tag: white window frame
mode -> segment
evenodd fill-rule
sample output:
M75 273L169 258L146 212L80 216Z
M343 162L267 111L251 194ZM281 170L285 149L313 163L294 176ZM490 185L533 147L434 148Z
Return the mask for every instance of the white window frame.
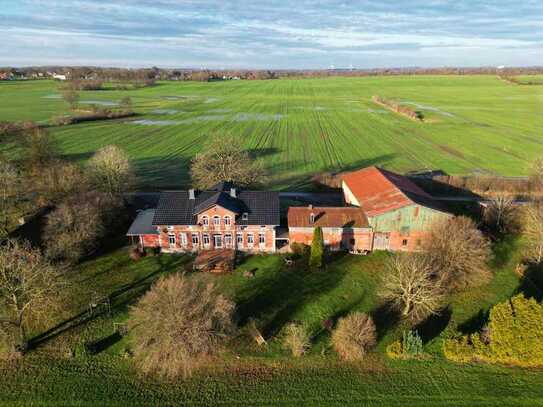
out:
M237 233L236 236L236 242L238 247L243 247L243 234L241 233Z
M199 243L199 237L198 233L192 233L191 240L193 246L197 246Z
M175 233L168 233L168 240L169 246L170 248L174 248L176 245L177 241Z
M231 248L232 246L232 234L228 233L224 235L224 246L228 248Z
M215 227L220 226L221 220L221 219L219 215L214 215L212 219L213 219L213 224Z
M202 225L204 226L208 226L209 224L209 219L208 215L204 215L201 217Z
M259 233L259 245L260 247L264 247L266 244L266 237L265 233L261 233L263 232Z
M250 234L247 234L247 246L249 247L253 247L254 243L254 235L252 233L248 233Z
M219 249L224 247L224 240L223 235L219 234L215 234L214 236L213 234L213 244L214 248L219 248ZM217 237L220 244L221 245L217 245Z
M179 234L180 238L181 246L186 247L188 243L187 237L187 234L185 233L181 233Z
M231 216L227 215L225 216L224 217L224 222L225 226L231 226L232 222L232 220Z
M242 215L242 220L248 220L248 213L246 212L245 211Z
M202 237L204 247L209 247L210 245L210 235L208 234L203 234L203 239Z

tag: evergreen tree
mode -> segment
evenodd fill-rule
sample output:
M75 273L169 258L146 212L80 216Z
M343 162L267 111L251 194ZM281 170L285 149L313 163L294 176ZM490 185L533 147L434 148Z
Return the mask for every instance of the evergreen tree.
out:
M317 269L322 267L324 251L323 233L321 227L315 227L311 247L311 251L310 256L309 265L311 269Z

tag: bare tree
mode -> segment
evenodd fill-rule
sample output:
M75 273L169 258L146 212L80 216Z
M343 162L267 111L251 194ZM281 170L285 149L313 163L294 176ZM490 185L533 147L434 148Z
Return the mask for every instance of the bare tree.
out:
M34 175L38 174L39 175L43 169L48 167L51 163L57 159L58 155L57 145L46 129L36 127L32 127L24 130L24 134L20 138L24 152L23 158L27 166Z
M528 258L537 264L541 264L543 260L543 202L538 201L530 203L523 208L523 234L527 243L527 254Z
M428 236L423 243L423 247L431 261L432 271L438 275L448 289L453 290L461 290L468 287L486 283L492 277L488 265L491 256L491 249L489 240L478 230L474 222L469 218L461 216L448 219L442 219L435 222L430 228Z
M185 377L189 376L202 357L216 352L218 347L234 330L233 316L234 304L216 292L212 284L205 285L190 281L178 273L157 281L136 306L131 308L129 325L134 346L135 360L138 368L145 374L155 374L169 378Z
M400 311L403 317L408 318L414 322L418 322L429 315L436 314L440 306L443 296L443 290L442 283L433 270L431 263L425 255L419 254L409 254L403 253L392 256L387 263L385 272L383 275L383 284L380 296Z
M60 160L52 163L41 172L38 176L33 179L33 184L42 197L44 201L54 203L68 197L77 195L88 189L88 180L86 175L78 165L64 162Z
M303 355L309 348L311 343L309 334L305 328L302 325L294 323L289 323L285 328L283 339L283 346L291 352L294 357L299 357Z
M530 179L534 186L539 190L543 188L543 157L537 157L532 164L532 166L530 175Z
M14 166L7 162L0 159L0 237L6 235L8 232L10 208L14 205L16 192L17 192L18 180L18 173Z
M362 359L365 355L376 343L376 327L371 317L363 313L352 313L338 321L337 328L333 331L331 340L334 348L342 359L351 361Z
M220 181L231 181L241 186L245 186L254 184L259 182L264 174L262 167L252 158L248 152L243 149L238 138L228 135L215 135L206 146L204 152L197 154L192 163L191 170L191 174L194 185L199 188L204 189L208 188Z
M496 233L503 235L516 232L518 228L518 222L517 213L514 200L510 195L501 194L489 200L490 201L484 212L484 221L489 228Z
M0 304L0 326L9 331L9 328L15 328L18 332L18 339L20 346L25 347L27 339L27 329L30 321L38 321L46 317L53 309L52 305L57 304L60 291L66 285L62 273L45 259L37 249L32 249L28 243L22 243L15 240L8 240L5 245L0 246Z
M133 169L127 154L117 146L111 145L98 150L88 162L88 166L90 173L90 177L97 189L107 193L111 196L121 195L124 192L132 187L135 179Z
M46 253L49 258L55 260L62 260L70 262L75 262L84 256L93 252L99 246L99 238L103 236L106 230L102 214L102 203L93 198L90 194L86 194L85 198L79 197L65 201L61 204L47 216L47 221L44 232L44 239L46 243Z
M74 110L76 109L78 100L79 100L79 95L77 91L75 89L77 88L73 84L69 84L71 85L61 90L61 94L64 100L69 104L71 109Z

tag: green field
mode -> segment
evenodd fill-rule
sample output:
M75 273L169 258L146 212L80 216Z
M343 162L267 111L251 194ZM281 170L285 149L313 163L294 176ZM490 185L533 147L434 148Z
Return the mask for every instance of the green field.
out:
M220 291L236 302L241 334L217 357L204 363L204 368L187 381L164 382L138 376L127 353L131 345L127 337L111 341L114 322L126 321L127 306L140 296L158 276L190 268L189 257L165 255L145 258L136 263L128 259L127 248L120 248L85 262L71 270L74 293L72 309L63 318L71 323L58 325L36 349L14 365L0 365L0 404L35 405L155 405L159 404L234 405L240 404L257 405L466 405L543 405L543 371L481 364L459 365L446 361L441 353L442 340L458 331L469 332L489 307L508 298L523 286L514 269L521 255L515 242L500 244L495 252L499 254L493 265L494 277L490 284L448 297L441 315L418 327L425 341L426 358L422 360L391 360L385 354L386 345L400 336L409 325L395 321L384 309L376 294L387 253L375 253L368 256L334 255L324 271L308 272L297 266L288 269L280 256L251 256L231 275L191 273L188 278L214 282ZM351 311L369 312L377 323L378 345L363 361L351 364L340 361L329 345L330 335L322 327L322 321L340 317ZM308 355L294 360L281 346L279 330L290 321L300 321L312 334L312 347ZM111 295L111 315L104 314L81 323L69 317L87 309L89 298L94 295ZM256 319L268 341L268 346L259 347L242 333L248 317ZM84 341L101 341L105 344L101 353L90 355L82 352ZM256 270L256 277L249 279L243 276L243 270Z
M117 102L125 96L130 96L140 117L126 121L93 122L51 129L58 141L63 153L70 159L82 161L103 145L116 144L124 148L134 160L141 185L147 188L176 187L188 184L188 167L191 160L211 134L229 132L240 137L245 145L262 161L272 177L271 187L277 189L304 185L317 171L346 169L375 164L397 171L440 169L452 174L493 173L510 176L527 175L531 160L543 152L543 89L538 86L512 86L492 76L411 76L257 81L235 81L204 83L188 82L163 82L153 87L126 91L86 91L80 93L82 105L96 101L108 104ZM0 120L33 120L45 122L53 116L69 112L67 104L58 97L57 84L49 81L0 82ZM397 100L423 112L427 122L415 123L373 104L370 99L375 94Z

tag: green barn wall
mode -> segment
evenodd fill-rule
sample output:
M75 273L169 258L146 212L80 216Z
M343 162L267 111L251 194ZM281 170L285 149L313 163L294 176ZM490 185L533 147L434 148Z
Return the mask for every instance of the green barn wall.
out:
M411 205L402 208L369 218L369 221L375 232L380 232L401 231L410 232L423 231L427 230L432 222L437 219L451 216L448 214L441 212L419 205Z

